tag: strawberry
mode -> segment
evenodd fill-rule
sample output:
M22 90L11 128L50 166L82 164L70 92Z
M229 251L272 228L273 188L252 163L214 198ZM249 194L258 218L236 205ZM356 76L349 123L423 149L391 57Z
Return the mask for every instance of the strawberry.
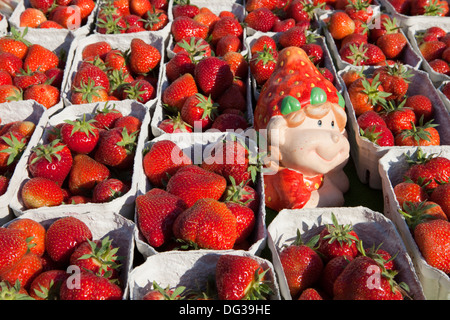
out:
M221 38L227 35L235 35L242 40L243 34L243 28L239 21L234 17L225 16L215 23L213 29L211 33L211 42L214 47Z
M129 186L122 181L114 178L109 178L111 179L106 179L98 183L94 188L92 192L92 202L97 203L102 203L109 202L123 195L129 191Z
M75 195L86 195L94 189L95 185L106 179L110 177L110 172L108 168L104 165L95 160L87 155L83 154L76 154L73 158L73 164L72 169L69 174L68 180L68 184L70 192Z
M413 110L405 107L406 99L403 99L399 104L391 100L387 103L383 104L383 111L381 114L387 126L392 132L395 136L403 130L409 130L413 129L413 126L417 123L417 119Z
M334 283L337 278L340 274L354 258L351 256L344 255L342 256L337 256L333 258L326 262L323 269L322 274L319 280L320 287L324 290L325 293L331 297L333 296L333 291Z
M172 13L175 20L177 17L184 16L188 17L193 18L200 13L200 9L197 5L191 4L189 0L185 1L180 1L175 3L172 8Z
M182 166L192 164L191 159L173 142L169 140L163 140L153 143L151 147L143 156L143 164L144 172L152 185L156 187L162 187L168 180L172 176L179 170Z
M237 185L233 177L230 177L231 183L232 184L228 185L224 193L223 198L224 201L236 202L236 203L244 205L250 208L255 213L257 213L258 208L260 200L258 194L254 188L249 185L251 181L245 181L238 184Z
M369 22L373 15L373 10L369 2L362 0L354 0L356 1L352 1L345 7L345 11L349 17L353 20L359 20L365 22Z
M7 271L12 267L27 253L28 249L27 243L24 238L17 234L11 231L6 228L2 227L0 230L0 253L1 251L0 260L0 275Z
M324 58L324 54L323 49L320 44L314 43L307 43L301 46L301 48L306 52L308 56L315 65L318 65L322 63Z
M342 60L350 64L358 66L365 65L370 65L367 61L369 58L367 54L368 48L367 44L365 39L363 42L359 43L360 41L353 41L348 43L339 50L339 55ZM345 39L348 37L344 38Z
M281 251L279 255L280 260L291 296L293 299L297 299L303 290L315 284L319 279L324 266L322 259L316 251L312 248L314 245L314 239L311 239L312 242L304 243L302 239L299 231L297 231L297 237L293 243L284 247Z
M404 181L397 184L393 188L395 196L400 208L403 208L405 201L412 202L422 202L428 199L428 196L421 186L413 182Z
M3 70L0 70L0 86L7 85L13 85L13 79L9 73Z
M263 85L269 78L272 74L275 69L277 61L278 53L274 50L268 47L264 47L261 51L256 51L252 54L251 59L249 63L251 73L255 80L258 85Z
M339 11L336 11L331 14L330 20L328 26L328 30L333 39L337 40L341 40L346 36L355 32L355 22L349 17L347 13Z
M36 300L59 300L59 291L60 287L64 281L66 281L69 276L69 274L65 272L67 271L55 269L53 270L44 271L37 276L32 282L30 286L29 292L30 296Z
M3 175L0 175L0 195L1 195L5 194L8 188L10 180L10 178Z
M19 282L21 287L27 290L30 286L35 277L42 272L42 263L40 257L34 253L30 252L27 252L13 267L0 275L0 280L5 281L12 285L17 282Z
M19 19L19 26L22 27L36 28L37 27L43 22L47 21L47 17L45 15L41 10L34 8L25 8L25 10L20 14Z
M77 30L81 25L81 11L79 6L73 5L66 6L62 5L55 8L51 13L48 19L56 22L65 28L69 30Z
M210 95L207 97L199 93L190 97L185 101L181 110L181 116L184 121L192 127L196 125L200 127L202 131L209 128L211 126L214 119L217 114L217 110L218 104L213 102Z
M248 69L249 65L247 59L242 53L238 52L228 52L221 58L229 65L232 72L234 76L234 81L236 81L238 77L239 78L241 82L242 80L247 78L248 74Z
M320 232L317 246L317 251L321 253L326 261L328 261L337 256L350 256L354 258L358 253L357 245L360 240L358 236L351 225L345 225L339 224L334 214L332 214L332 224L327 224L324 229Z
M122 96L123 99L130 99L138 101L144 104L151 100L156 98L156 90L151 83L143 79L136 79L129 83L124 86Z
M232 85L233 79L233 73L232 73L229 65L223 60L217 57L206 57L199 62L196 66L194 74L195 81L199 89L203 94L209 96L210 94L212 99L216 99L227 89Z
M180 112L183 105L187 98L198 93L198 90L196 82L194 78L191 74L187 73L178 78L162 91L162 103L171 107L177 108Z
M249 207L239 203L230 201L226 201L225 203L227 207L236 217L236 229L237 237L234 244L239 244L246 240L250 235L254 228L256 222L255 218L255 214L253 210Z
M386 124L381 116L376 112L372 110L365 112L358 117L357 120L358 125L361 130L367 130L365 129L374 125L385 126L386 126Z
M294 27L282 33L281 34L279 38L279 43L282 48L284 48L292 46L301 47L305 45L306 43L306 34L302 27L296 26L294 26Z
M14 219L10 224L6 227L11 230L21 230L24 234L25 239L29 247L29 251L34 253L39 256L43 256L45 249L45 239L46 231L42 224L36 221L29 218Z
M432 123L432 120L424 124L422 119L420 119L418 125L412 124L412 129L405 129L397 133L395 137L395 144L399 146L421 146L436 145L440 145L440 133L434 128L438 125Z
M431 194L430 200L433 201L439 205L445 213L450 220L450 185L447 181L447 183L439 185L435 188Z
M407 40L403 33L398 32L392 33L388 32L377 39L376 45L382 50L385 55L387 59L398 59L402 53L407 43Z
M247 119L243 116L239 114L231 113L225 113L228 111L235 111L240 112L239 110L233 109L229 109L224 111L224 113L219 115L214 121L211 128L217 130L221 132L225 132L228 130L232 130L234 131L247 129L249 126Z
M245 6L246 11L249 12L256 10L256 9L264 7L269 9L270 10L274 9L277 7L278 3L278 1L272 0L248 0L250 1L246 1Z
M393 278L395 274L386 270L379 265L377 261L367 256L362 255L354 258L340 274L334 282L333 297L336 300L403 300L402 290L399 287ZM369 277L374 276L374 272L379 280L379 286L373 286ZM371 272L367 272L367 270L374 270Z
M170 83L174 82L178 78L182 75L186 73L191 73L189 74L194 75L195 67L195 63L187 52L183 51L176 54L173 58L169 60L165 66L166 75Z
M14 85L0 85L0 103L8 102L13 101L18 101L23 100L23 94L22 90Z
M95 114L93 118L96 121L92 123L94 124L93 125L100 129L109 129L113 128L115 121L119 118L123 116L123 115L119 110L115 108L115 105L109 107L107 103L106 103L104 107L101 110L100 108L96 109Z
M187 208L186 204L178 197L158 188L154 188L143 195L139 195L136 199L136 212L139 229L150 246L157 248L170 241L173 236L172 226L177 216Z
M178 196L183 200L184 200L188 207L193 206L198 199L209 198L217 200L220 199L226 188L226 179L222 176L213 172L208 171L200 167L193 165L188 165L180 168L177 171L170 179L167 184L166 189L168 192Z
M413 233L414 239L425 261L431 266L443 271L445 273L450 273L449 266L450 256L448 250L446 250L446 243L448 243L450 232L450 222L442 219L433 219L419 224L414 228Z
M87 79L87 83L81 82L79 87L73 88L71 93L70 100L73 104L82 104L100 102L104 102L110 100L111 97L108 95L108 91L102 86L96 86L94 79ZM109 84L109 79L108 82Z
M450 160L444 157L433 154L426 155L419 147L417 154L416 159L409 159L407 160L410 165L409 169L404 174L404 176L416 183L424 186L428 190L434 189L441 183L447 183L450 178Z
M399 209L399 213L400 212L404 218L410 230L414 230L415 227L421 223L431 220L436 219L442 219L448 221L448 218L440 205L432 201L427 200L427 201L418 202L414 203L410 202L406 202L403 204L403 208Z
M110 88L109 80L107 74L99 67L89 63L83 63L80 69L76 73L73 80L71 87L73 89L80 88L82 83L87 84L91 81L93 81L93 86L101 86L104 90L108 91Z
M48 79L47 77L44 73L40 72L33 72L30 70L25 70L21 69L20 73L16 74L13 81L15 86L23 90L32 85L41 84L47 81Z
M435 59L433 60L428 62L428 63L432 70L438 73L449 75L450 75L450 68L449 64L445 61L441 59Z
M447 1L435 0L419 0L411 3L410 14L414 16L416 15L437 16L447 16L449 9Z
M60 299L63 300L121 300L122 298L123 292L121 288L104 277L96 275L90 272L85 271L80 273L80 286L69 286L65 280L60 289Z
M380 80L382 86L385 91L392 94L384 99L389 100L396 100L403 99L407 92L409 87L410 79L412 75L410 71L407 67L400 63L396 63L393 65L388 65L380 67L375 69L372 75L374 76L380 74L379 80ZM407 107L407 105L404 106Z
M151 45L146 43L140 39L136 38L131 41L130 49L129 62L130 68L134 73L141 74L146 74L150 72L156 68L159 64L161 60L161 55L157 48Z
M133 164L136 147L137 131L129 135L126 128L119 128L114 128L102 134L98 142L94 157L95 160L110 167L123 169L130 168Z
M169 116L158 124L158 128L162 130L167 133L172 133L193 132L192 128L188 123L183 120L180 113L179 113L175 116Z
M440 58L447 47L446 44L438 40L437 41L433 41L423 42L423 43L419 45L419 50L423 58L427 61L432 61L432 60Z
M58 67L59 63L59 59L57 55L52 51L38 44L34 44L29 47L27 53L24 59L23 68L30 71L34 72L38 70L41 72L45 72L50 69Z
M240 39L240 38L235 35L230 34L223 37L219 39L216 45L215 50L216 56L223 56L228 52L237 52L242 50L242 43Z
M266 32L271 31L274 25L275 21L275 15L272 11L268 9L263 7L264 8L259 8L248 13L245 18L244 22L248 28L249 27L257 31Z
M74 0L70 3L80 8L80 16L83 22L84 21L85 21L93 11L96 5L95 1L91 0Z
M142 123L140 119L133 115L124 115L116 120L114 124L114 128L126 128L128 134L133 134L133 133L137 134L137 131L141 129L140 128Z
M391 130L385 125L372 125L370 126L369 126L365 129L360 131L362 137L363 137L381 147L392 146L396 145L395 144L395 140L394 135L393 135Z
M148 11L151 9L151 4L149 0L130 0L129 9L130 7L130 13L138 16L142 16Z
M5 172L9 170L13 170L23 153L26 147L27 139L20 134L16 133L7 132L0 137L0 171Z
M288 18L283 20L275 19L275 21L271 31L274 32L283 32L288 30L296 25L296 23L295 19L291 18Z
M379 75L374 76L376 77L360 78L351 83L348 89L348 93L354 110L357 117L367 111L372 110L381 103L391 94L386 92L385 92L379 80Z
M178 42L184 39L193 37L197 37L202 39L206 39L209 30L208 27L196 21L191 18L185 16L181 16L176 18L172 21L171 29L171 33L175 42Z
M263 47L271 48L275 53L277 50L277 44L275 40L271 37L267 35L262 35L256 39L251 43L250 48L250 52L252 56L255 52L261 51L265 48Z
M28 48L32 44L23 38L27 35L27 28L22 32L11 26L11 34L4 36L0 38L0 51L5 52L11 53L18 57L19 59L23 60L28 52Z
M62 139L61 141L73 152L78 153L82 153L87 154L91 152L95 147L99 139L99 129L92 124L94 121L93 119L87 120L85 114L82 119L77 119L74 121L70 120L66 120L60 131Z
M155 8L155 9L152 8L146 12L142 17L143 17L144 21L142 21L143 25L143 28L148 31L155 31L162 30L169 22L168 16L166 12L166 11L159 9Z
M173 227L174 236L179 239L191 243L200 248L216 250L225 250L233 248L236 238L236 218L231 211L227 208L225 204L216 200L210 198L198 199L195 204L178 215L174 222Z
M172 50L175 54L182 52L189 54L189 56L195 58L195 60L201 59L202 57L211 56L212 50L211 46L205 39L198 37L191 37L185 38L177 42L174 46Z
M88 270L97 275L99 275L108 279L113 280L118 278L119 264L120 257L116 254L119 248L113 245L113 240L107 236L99 240L93 240L87 239L76 247L70 257L70 265L75 265L79 267L83 270Z
M35 300L28 294L27 290L22 287L21 287L19 282L17 282L13 285L11 285L7 282L5 281L1 281L0 284L0 299L3 300Z
M63 201L63 193L60 186L59 186L53 181L46 178L36 177L32 178L25 183L21 191L21 198L24 204L25 208L29 209L33 208L37 208L45 206L49 207L61 205Z
M86 60L88 58L93 57L97 57L97 56L103 60L106 58L107 53L111 51L112 49L110 44L106 41L99 41L94 43L86 45L82 50L82 60Z
M250 257L226 254L220 256L217 262L215 270L215 281L217 289L218 298L221 300L265 300L271 292L268 282L265 278L266 272L263 268L257 261Z
M223 113L226 110L233 109L241 111L245 113L247 109L247 101L240 88L236 85L232 84L229 88L224 91L217 99L216 101L219 107L219 112Z
M23 61L15 55L11 53L7 52L0 52L0 70L8 72L13 78L17 73L19 73L23 66Z
M298 300L324 300L321 293L319 293L316 289L312 288L308 288L304 290L299 297Z
M46 83L39 84L33 85L29 87L24 91L23 96L24 100L34 100L41 104L47 109L52 107L59 103L60 99L60 91L55 87L51 85Z
M154 281L152 285L153 289L147 292L146 292L142 298L142 300L182 300L183 298L182 294L183 292L186 288L183 286L176 286L178 287L171 289L173 288L168 287L164 288L161 287Z

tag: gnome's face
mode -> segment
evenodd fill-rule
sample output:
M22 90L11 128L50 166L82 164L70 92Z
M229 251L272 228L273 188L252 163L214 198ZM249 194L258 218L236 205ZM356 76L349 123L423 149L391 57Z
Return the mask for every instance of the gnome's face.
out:
M349 156L349 142L344 134L345 130L342 126L343 117L346 115L339 112L343 109L330 102L325 102L318 107L310 104L304 106L302 110L283 116L277 116L272 118L268 126L270 134L277 139L271 139L271 144L278 143L278 147L280 156L280 166L293 169L301 172L305 175L310 176L321 174L325 174L345 164Z

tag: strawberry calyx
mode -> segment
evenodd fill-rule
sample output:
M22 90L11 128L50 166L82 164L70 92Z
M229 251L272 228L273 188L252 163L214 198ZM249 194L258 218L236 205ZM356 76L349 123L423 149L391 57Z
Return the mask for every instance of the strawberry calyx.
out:
M253 279L245 290L245 294L242 300L266 300L268 295L272 294L272 290L269 285L269 281L265 280L265 276L268 270L263 270L259 268L255 271Z
M20 280L17 280L13 286L12 286L6 281L1 281L0 284L0 300L36 300L27 294L19 292L21 288L20 284Z
M410 70L404 65L400 62L397 62L391 65L390 64L386 62L386 66L385 68L388 75L401 78L407 83L412 82L408 79L414 76Z
M119 23L123 17L119 16L116 19L113 14L105 14L104 17L98 19L97 24L96 22L97 28L100 28L105 29L105 33L108 34L117 34L121 33L126 29Z
M364 130L360 129L360 135L365 138L374 143L376 143L380 137L380 135L383 133L379 131L378 132L376 126L371 126L367 128Z
M153 28L153 27L161 22L160 18L163 13L162 11L156 11L154 6L153 5L153 10L150 10L145 14L146 18L144 19L140 19L141 22L143 22L143 25L146 30L149 30Z
M118 89L123 85L128 83L125 79L130 76L127 74L122 70L115 69L110 72L108 72L108 77L110 85L110 92L114 92Z
M389 34L398 33L400 29L400 27L398 23L396 18L392 18L392 19L389 17L385 19L383 23L383 27L385 28L386 32L386 34Z
M414 230L417 225L431 219L434 219L435 217L427 213L427 211L437 206L437 204L433 203L428 203L427 201L417 202L405 201L403 204L403 208L398 210L402 215L405 219L405 221L410 229Z
M65 145L61 144L59 139L54 139L51 143L47 144L40 144L33 148L32 151L36 154L35 158L31 161L31 164L33 164L41 159L46 159L50 164L52 161L54 156L59 162L61 159L61 155L58 153L61 151L65 148Z
M359 46L356 44L350 44L349 47L351 54L345 57L348 59L353 62L352 63L352 64L358 66L362 65L365 61L369 59L369 58L366 54L368 49L366 45L362 42Z
M440 16L444 13L444 9L443 6L439 0L431 0L428 4L423 7L424 11L423 15L428 16Z
M357 243L361 242L358 238L351 234L353 230L353 226L350 224L344 225L339 223L334 213L331 213L332 224L327 224L326 226L328 234L324 235L322 239L324 240L328 240L328 243L331 244L337 241L341 247L345 245L352 245L354 240Z
M15 87L12 89L14 93L6 98L7 101L19 101L23 100L23 90L21 88Z
M346 8L351 8L357 10L362 10L366 11L369 6L370 8L370 2L361 0L352 0L354 1L349 1L349 2L346 6Z
M154 281L153 280L152 287L153 285L153 290L155 290L161 294L165 301L166 300L183 300L186 298L183 296L183 292L184 294L186 290L186 287L182 286L178 286L172 289L168 286L165 288L163 288Z
M25 27L22 33L19 30L12 26L9 35L5 36L7 38L13 39L13 40L22 42L23 43L27 46L31 46L33 44L24 38L28 32L28 27Z
M20 142L19 139L14 135L16 134L10 134L9 137L7 135L1 136L1 138L9 147L5 149L0 151L1 152L8 153L9 155L7 162L7 165L10 165L20 158L26 146L26 140L24 137L20 137Z
M127 129L124 127L122 130L122 137L121 141L117 142L117 145L123 147L126 151L127 154L132 154L134 151L136 147L136 140L139 130L135 131L130 134L129 134Z
M430 141L431 135L431 133L425 129L433 128L438 126L438 124L433 123L434 120L427 121L424 125L423 120L423 116L419 119L419 123L420 124L416 125L412 122L411 121L412 127L411 129L406 129L401 131L400 135L402 136L402 140L405 140L407 138L412 137L419 145L420 141Z
M102 86L97 86L95 85L95 81L92 79L88 79L87 83L83 82L81 82L79 87L76 87L73 89L75 93L82 93L82 100L86 101L91 104L93 97L97 97L100 98L100 93L99 95L98 90L102 90L106 89Z
M72 128L71 135L72 136L75 132L79 132L80 131L84 133L89 137L92 134L94 137L98 134L96 133L97 129L92 123L97 121L94 119L86 120L86 114L84 114L82 119L74 120L76 121L69 120L65 120L64 122L73 126Z
M196 106L204 110L203 111L201 118L202 120L208 117L212 120L218 115L218 110L219 104L215 102L212 102L212 99L210 94L207 98L205 96L200 93L197 93L196 96L199 101Z
M436 154L430 153L431 154L427 154L421 149L423 148L418 147L414 158L408 154L405 154L407 164L411 167L411 166L421 164L425 164L429 162L432 159L436 157Z
M251 194L251 193L245 190L245 186L248 184L249 180L241 182L240 184L236 184L236 183L235 179L231 176L229 176L230 182L231 180L231 185L226 188L224 195L225 199L224 201L229 201L237 203L244 205L245 205L254 200L249 198L248 200L244 201L240 200L242 199Z
M368 97L368 102L374 106L380 104L384 105L386 104L386 100L385 98L390 96L392 94L391 93L383 91L379 91L379 89L378 89L381 84L380 79L379 81L380 74L378 74L372 79L371 83L367 78L363 78L362 82L363 88L364 88L362 92L366 94Z
M180 113L179 113L175 116L168 116L167 115L168 119L172 120L173 131L174 130L179 129L184 132L190 132L185 127L192 128L192 126L185 122L182 118Z
M256 65L257 64L260 62L264 65L268 64L270 62L277 62L277 59L275 59L274 54L274 49L269 47L265 44L264 44L263 48L261 51L257 51L252 59L253 61L254 59Z
M205 57L205 53L207 52L208 44L204 43L203 45L204 41L203 39L198 39L197 42L195 37L191 37L189 41L189 42L185 39L181 40L178 44L179 47L185 50L188 54L190 58L193 63L197 63Z

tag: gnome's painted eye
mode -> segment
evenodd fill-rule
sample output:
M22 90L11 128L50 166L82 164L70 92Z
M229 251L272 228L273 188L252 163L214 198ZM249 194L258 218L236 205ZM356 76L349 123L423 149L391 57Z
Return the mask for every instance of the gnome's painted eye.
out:
M331 121L331 127L334 128L335 124L335 122L333 121Z
M318 120L318 122L317 122L319 127L323 126L322 125L322 120Z

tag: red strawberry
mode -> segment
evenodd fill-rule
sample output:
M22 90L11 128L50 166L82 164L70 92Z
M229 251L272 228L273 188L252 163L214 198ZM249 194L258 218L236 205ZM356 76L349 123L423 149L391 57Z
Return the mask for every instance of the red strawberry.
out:
M312 288L308 288L304 290L299 297L298 300L324 300L324 298L322 296L316 289Z
M236 238L236 218L231 211L227 208L225 204L216 200L208 198L200 199L192 206L178 215L173 225L173 231L176 238L181 239L189 243L193 243L200 248L216 250L225 250L233 248Z
M217 200L220 199L226 188L226 181L224 177L218 174L206 170L194 165L188 165L180 168L170 179L167 184L166 189L168 192L178 196L185 201L188 207L193 206L198 199L209 198Z
M207 97L199 93L190 97L185 101L181 110L181 116L183 120L193 128L196 126L200 128L202 131L207 129L211 126L214 119L217 114L217 110L218 104L213 102L210 96L208 97Z
M27 138L18 133L7 132L0 137L0 171L5 172L9 170L13 170L18 161L22 155L26 147L27 142Z
M432 123L432 120L424 124L422 118L417 125L413 124L411 129L405 129L398 133L395 137L395 144L399 146L419 146L440 145L440 136L439 132L434 128L438 125Z
M369 22L373 15L373 10L369 2L362 0L354 0L356 1L351 1L348 6L345 7L345 11L349 16L351 19L355 20L359 20L365 22Z
M173 142L169 140L164 140L153 143L149 151L144 154L143 159L143 164L144 172L151 184L155 187L163 187L164 183L167 183L168 179L175 174L177 170L183 166L192 164L192 162L188 156Z
M2 227L0 230L0 253L1 251L0 260L0 275L7 271L12 267L25 255L28 250L27 241L17 233Z
M250 46L250 52L252 56L255 52L261 51L265 48L263 47L271 48L273 52L277 52L277 44L273 38L267 35L261 35L263 36L259 37L252 42Z
M211 56L212 49L209 43L205 39L198 37L191 37L185 38L181 40L175 44L172 50L175 54L182 52L189 54L190 57L195 57L199 59L202 57Z
M385 122L384 121L380 115L376 112L372 110L365 112L358 117L357 120L358 125L361 130L367 130L365 129L371 126L376 125L386 126Z
M427 190L431 190L436 188L440 183L446 183L449 181L450 173L450 160L442 156L430 155L423 153L421 149L419 149L416 156L416 160L408 159L408 162L412 164L409 169L403 175L416 183L424 186Z
M450 68L449 63L441 59L435 59L433 60L428 62L428 63L432 70L438 73L449 75L450 75Z
M231 185L228 185L225 191L224 196L224 200L238 203L246 206L253 210L254 213L256 213L258 209L260 199L257 192L253 187L249 185L251 181L244 181L237 185L233 177L230 177Z
M166 11L160 9L154 8L152 8L146 12L142 17L144 18L143 24L143 28L148 31L155 31L162 30L169 22L168 16L166 12Z
M38 44L32 44L28 49L27 54L24 59L23 68L30 71L34 72L38 71L41 72L45 72L50 69L58 67L59 63L59 58L55 53L48 49Z
M208 27L198 22L191 18L185 16L181 16L176 18L172 21L171 29L171 33L173 37L175 42L178 42L185 39L192 37L196 37L204 39L208 36Z
M72 152L88 154L94 149L99 139L99 129L92 124L94 121L93 119L87 120L85 114L82 119L78 119L74 121L66 120L60 131L63 143L67 145L67 146Z
M313 243L304 243L298 230L296 239L293 243L283 248L279 254L280 260L289 289L291 297L294 299L298 298L300 293L307 288L315 284L319 279L323 269L323 263L322 259L316 251L312 249Z
M104 60L106 57L107 53L111 51L112 50L111 46L108 42L104 41L99 41L94 43L85 46L82 51L82 60L86 60L88 58L92 57L94 58L98 56L100 59Z
M0 103L8 102L13 101L19 101L23 100L23 93L21 89L13 85L1 85L0 88Z
M46 231L42 224L36 221L29 218L14 219L10 224L6 227L11 230L18 230L22 231L29 247L29 251L34 253L39 256L43 256L45 249L45 239Z
M423 43L419 45L419 50L422 55L423 58L427 61L431 61L440 58L447 47L446 44L438 40L437 41L433 41L423 42Z
M159 64L161 60L161 55L157 48L151 45L140 39L136 38L131 41L130 49L129 62L130 69L135 73L140 74L144 74L148 73L156 68Z
M106 179L98 183L94 188L92 194L92 202L97 203L102 203L109 202L123 195L129 191L129 186L122 181L114 178L109 178L111 179Z
M230 34L223 37L219 39L216 45L215 50L216 56L223 56L228 52L237 52L241 50L242 50L242 43L239 37Z
M151 83L143 79L137 79L123 86L123 90L122 97L124 99L129 99L136 100L144 104L153 99L156 98L156 90L151 84Z
M321 64L323 62L324 54L323 49L320 44L314 43L307 43L300 47L306 52L308 56L315 65Z
M274 25L275 21L275 15L272 11L268 9L263 7L264 8L259 8L248 13L244 19L244 23L249 27L257 31L266 32L271 31Z
M115 104L111 107L106 104L105 105L102 110L101 108L96 109L95 114L93 118L96 121L92 123L94 124L93 125L100 129L109 129L113 128L115 121L119 118L123 116L123 115L119 110L115 108Z
M407 43L407 39L403 34L399 32L393 33L387 33L378 38L376 44L383 52L387 59L398 59L402 53Z
M244 116L240 114L230 113L225 113L228 111L234 111L241 112L238 110L233 109L229 109L224 111L224 113L219 115L214 121L211 128L217 130L221 132L226 132L227 130L231 130L235 131L240 130L244 130L248 128L249 124L247 120Z
M361 136L368 139L370 141L381 147L390 146L394 146L395 144L395 138L390 129L384 125L374 125L367 127L365 130L361 131Z
M111 282L107 279L89 272L83 271L80 275L80 285L71 287L64 281L60 290L60 299L63 300L122 300L123 290L117 285Z
M186 204L178 197L158 188L154 188L143 195L138 196L136 199L136 212L139 229L150 246L157 248L170 241L173 236L172 226L177 216L187 208Z
M406 201L413 202L422 202L428 199L428 196L421 186L415 183L411 182L402 182L395 185L393 189L395 196L400 208L403 208L403 206Z
M223 57L222 56L223 60L227 62L234 76L234 83L239 80L242 84L247 78L248 74L248 67L249 65L247 59L242 53L238 52L227 52Z
M160 287L155 281L152 283L153 289L147 292L142 298L142 300L180 300L184 298L181 295L186 288L182 286L179 286L173 289L169 287L164 288Z
M35 8L27 8L20 14L19 19L19 26L22 27L36 28L37 27L42 23L48 20L47 19L46 15L40 10Z
M211 95L212 99L216 99L227 89L232 85L233 81L233 73L232 73L229 65L223 60L216 57L206 57L199 62L196 66L194 75L196 84L201 92L207 96Z
M114 128L102 134L98 142L94 157L95 160L110 167L124 169L129 168L133 165L136 146L137 133L128 134L127 128Z
M140 128L142 123L140 119L135 116L131 115L124 115L116 120L114 124L114 128L126 128L128 134L138 133L136 132L141 129Z
M48 227L46 237L46 251L52 260L59 263L68 263L71 255L74 251L76 247L87 239L92 240L92 234L90 228L82 221L75 217L68 216L59 218Z
M186 122L182 119L180 113L179 113L175 116L169 116L158 124L158 128L162 130L167 133L176 133L189 132L193 132L193 130L191 126Z
M62 270L55 269L53 270L44 271L37 276L32 282L30 286L29 291L30 296L36 300L59 300L59 290L62 283L68 279L69 275L66 271Z
M395 63L397 64L383 66L374 70L373 76L380 74L379 79L384 90L388 92L392 94L384 99L388 100L394 100L403 99L406 94L408 90L410 81L409 78L413 76L407 67L400 63Z
M255 51L252 55L251 59L249 63L251 73L255 80L258 85L263 85L268 79L272 74L275 69L277 62L278 52L268 47L264 47L262 51Z
M332 297L333 295L333 291L334 283L337 278L340 274L354 258L351 256L344 255L342 256L337 256L328 261L325 265L321 276L319 282L321 287L325 292L327 294Z
M3 70L0 70L0 86L7 85L13 85L13 79L9 73Z
M102 88L107 91L110 89L110 85L108 77L106 73L99 67L90 63L83 63L80 68L75 75L71 86L72 90L76 88L81 88L81 84L85 84L85 85L89 84L89 81L93 81L93 86L98 86Z
M243 28L239 21L234 17L225 16L215 23L213 29L211 33L211 42L214 47L221 38L227 35L235 35L242 40L243 34Z
M306 43L306 35L305 31L302 27L296 26L284 32L279 36L279 43L282 48L284 48L292 46L301 47L305 45Z
M74 104L82 104L107 101L111 98L108 95L108 91L102 86L96 86L94 79L88 79L86 84L85 82L80 83L80 86L72 89L72 92L70 97L70 101ZM109 79L108 82L109 85Z
M395 103L392 101L388 101L388 103L383 105L384 110L382 116L387 126L392 132L395 135L399 133L403 130L408 130L412 129L415 124L417 124L417 119L413 110L405 107L406 99L404 99L399 103Z
M8 52L13 54L22 60L25 58L27 51L28 53L28 47L32 44L23 38L26 34L25 29L22 33L13 27L11 29L11 34L4 36L0 38L0 51L4 52Z
M46 83L42 83L44 84L39 84L33 85L27 88L24 92L23 96L24 100L34 100L41 104L48 109L56 105L60 100L60 91L55 87Z
M194 76L195 64L190 55L186 52L183 51L176 54L173 58L169 60L165 67L166 75L170 83L174 82L178 78L185 73L189 73Z
M27 290L30 286L35 277L41 273L43 268L41 260L39 256L31 252L27 252L14 266L5 272L0 275L0 280L8 282L11 286L17 282L19 282L21 286Z
M390 93L385 92L379 80L379 74L374 77L364 78L359 78L352 82L348 88L348 93L354 110L357 117L367 111L372 110L380 105L390 94Z
M187 73L178 78L167 87L163 90L162 97L162 103L172 107L176 108L181 111L183 105L187 98L198 93L198 90L196 82L194 78L191 74Z
M20 70L23 66L23 61L19 58L13 54L8 52L0 52L0 70L8 72L10 75L14 77Z
M347 13L338 11L332 13L328 26L328 30L333 39L337 40L341 40L346 36L355 32L355 22L349 17Z
M49 19L59 24L65 28L71 30L76 30L80 28L82 19L81 18L81 10L79 6L73 5L68 6L64 5L56 7L51 13Z
M215 281L217 288L218 298L221 300L257 300L266 299L271 290L268 284L265 280L266 270L254 259L250 257L227 254L220 256L216 263Z
M250 235L254 228L256 221L255 214L253 210L249 207L239 203L230 201L226 201L225 203L227 207L236 217L236 230L237 236L235 244L239 244L246 240Z
M271 31L274 32L283 32L288 30L296 25L296 21L292 18L288 18L283 20L276 19Z
M190 0L185 3L181 2L181 3L174 4L172 8L172 13L175 20L177 17L184 16L188 17L193 18L198 14L200 13L199 7L193 4L190 4Z
M104 180L110 177L110 172L108 168L104 165L95 160L87 155L83 154L78 154L73 157L73 164L72 169L69 174L68 180L68 184L70 192L75 195L86 195L94 189L95 185Z
M431 195L430 200L435 202L436 203L440 206L447 216L449 219L450 215L450 185L447 181L447 183L439 185L434 189Z
M21 198L24 205L26 209L37 208L45 206L49 207L61 205L63 201L63 193L60 186L59 186L53 181L46 178L38 177L29 180L24 184L21 190Z

